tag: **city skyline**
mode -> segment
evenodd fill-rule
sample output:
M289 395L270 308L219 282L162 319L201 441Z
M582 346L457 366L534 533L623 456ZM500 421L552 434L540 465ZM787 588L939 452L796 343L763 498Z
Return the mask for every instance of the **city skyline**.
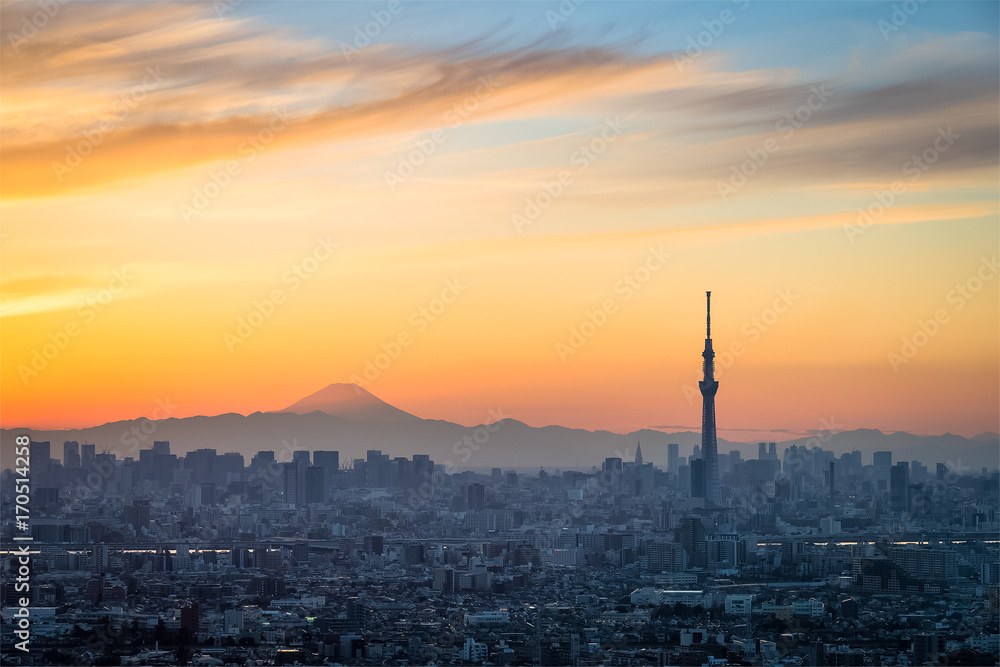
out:
M1000 413L996 200L996 4L925 5L900 19L890 3L585 3L580 5L403 3L393 9L336 3L60 6L43 27L4 41L2 169L2 426L67 429L150 415L159 399L179 405L176 417L277 410L330 383L357 381L387 402L421 417L477 425L487 407L499 405L524 423L617 431L698 425L700 398L693 355L702 286L717 290L717 373L727 386L720 432L746 442L813 430L827 417L848 428L971 436L996 431ZM21 26L35 6L14 2L3 7L5 25ZM375 361L399 347L383 369Z
M4 665L498 665L502 666L697 665L716 667L1000 665L1000 0L198 0L2 0L0 10L0 649Z

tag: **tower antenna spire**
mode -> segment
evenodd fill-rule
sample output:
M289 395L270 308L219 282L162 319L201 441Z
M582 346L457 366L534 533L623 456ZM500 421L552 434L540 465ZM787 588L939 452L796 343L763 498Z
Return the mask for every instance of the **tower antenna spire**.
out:
M706 291L707 318L707 338L711 339L711 320L710 307L711 291Z

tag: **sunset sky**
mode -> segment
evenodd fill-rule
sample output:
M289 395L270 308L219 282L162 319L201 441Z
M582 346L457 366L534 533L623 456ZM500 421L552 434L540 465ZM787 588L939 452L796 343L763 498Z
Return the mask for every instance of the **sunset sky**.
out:
M841 427L969 435L999 430L1000 298L998 291L998 3L912 3L912 15L879 2L418 2L54 3L46 15L37 1L2 5L0 189L0 418L4 427L82 427L155 413L158 400L176 404L173 416L278 410L333 382L357 381L386 402L422 417L477 425L497 410L531 424L611 429L698 427L705 290L713 290L713 336L721 368L717 402L720 438L788 438L832 420Z

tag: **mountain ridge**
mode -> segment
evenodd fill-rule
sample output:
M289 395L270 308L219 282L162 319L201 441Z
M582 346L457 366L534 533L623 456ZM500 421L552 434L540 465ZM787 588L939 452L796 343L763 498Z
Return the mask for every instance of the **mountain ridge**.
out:
M482 424L465 426L444 420L423 419L392 406L354 384L333 383L282 410L164 418L119 420L87 428L47 429L3 428L0 433L29 433L33 440L51 440L53 458L59 458L61 441L96 442L99 452L106 447L120 456L137 458L141 449L151 447L154 440L169 440L173 454L185 454L198 448L213 448L220 452L236 451L248 461L259 450L274 450L277 460L289 460L294 449L338 449L343 461L364 456L367 449L379 449L393 457L427 453L437 462L450 464L458 469L480 467L589 469L600 466L606 457L632 459L637 441L642 442L646 461L666 468L666 443L677 442L682 456L690 456L693 446L700 443L700 432L687 430L674 432L645 428L623 434L601 429L592 431L553 424L535 428L510 416L499 426ZM913 435L905 432L885 433L877 429L858 429L783 440L779 454L790 445L819 446L838 455L858 449L863 452L863 464L870 464L872 451L891 450L894 460L919 460L930 467L937 462L952 463L953 468L997 468L1000 435L985 433L970 439L951 434L932 436ZM756 457L756 444L719 439L720 457L735 448L747 459ZM3 437L3 461L12 461L14 438Z

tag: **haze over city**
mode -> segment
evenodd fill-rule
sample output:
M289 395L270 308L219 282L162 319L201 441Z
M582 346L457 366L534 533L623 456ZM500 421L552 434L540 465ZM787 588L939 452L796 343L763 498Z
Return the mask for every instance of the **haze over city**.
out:
M1000 665L1000 0L612 1L237 0L169 1L11 0L0 6L0 663L23 666L398 665L805 667Z

